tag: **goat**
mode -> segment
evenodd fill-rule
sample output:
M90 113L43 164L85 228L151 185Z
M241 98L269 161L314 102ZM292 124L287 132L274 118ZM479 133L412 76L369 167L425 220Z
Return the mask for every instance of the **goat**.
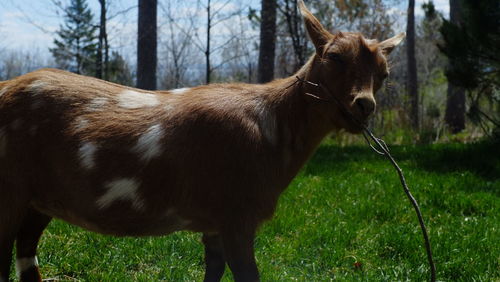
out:
M344 114L339 107L346 107L359 121L366 122L375 109L374 95L388 74L387 56L405 36L401 34L381 42L366 39L359 33L329 33L307 9L301 1L300 7L309 36L316 49L314 54L295 75L260 85L238 84L216 84L166 91L144 91L54 69L43 69L0 83L0 281L8 281L14 241L17 249L16 264L21 281L41 280L36 258L38 240L51 218L58 218L92 231L118 236L143 236L164 235L180 230L202 232L205 249L206 281L219 281L227 262L236 281L257 281L259 276L254 256L253 242L258 226L273 215L279 196L328 133L340 129L359 134L361 127ZM341 104L321 102L305 93L314 93L318 96L333 95ZM299 82L297 78L323 84L330 92L319 92L309 84Z

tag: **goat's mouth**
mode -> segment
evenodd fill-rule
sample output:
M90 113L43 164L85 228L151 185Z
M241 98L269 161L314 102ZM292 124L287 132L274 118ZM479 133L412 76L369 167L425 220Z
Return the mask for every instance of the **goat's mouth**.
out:
M356 116L353 112L349 113L345 111L341 111L341 115L343 120L344 120L345 125L343 126L346 131L353 134L357 134L361 133L368 123L368 118L366 117L362 117Z

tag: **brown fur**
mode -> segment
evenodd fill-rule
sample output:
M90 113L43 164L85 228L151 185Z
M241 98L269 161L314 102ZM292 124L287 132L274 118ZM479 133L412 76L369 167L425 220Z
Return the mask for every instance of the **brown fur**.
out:
M236 280L256 280L258 275L253 256L253 237L260 223L272 216L279 196L324 137L333 130L342 128L355 133L361 129L340 113L336 105L319 102L303 94L308 92L324 95L306 85L297 83L294 76L262 85L234 84L216 84L192 88L181 94L164 91L152 92L129 88L100 80L51 69L42 69L0 84L0 152L0 280L7 277L12 243L16 237L23 247L20 230L36 225L25 251L19 258L35 255L38 238L52 216L96 232L121 236L163 235L179 230L203 232L207 259L206 280L218 280L222 274L224 262L228 262ZM374 109L374 95L388 70L384 50L395 47L387 42L369 44L360 34L348 33L329 34L306 9L302 7L309 33L318 51L296 75L311 81L325 84L337 98L361 120L365 121ZM103 207L99 205L112 182L121 178L136 181L139 189L123 198L115 198ZM138 144L151 130L161 128L158 141L162 150L149 159ZM158 102L135 108L128 108L120 104L125 90L140 92ZM78 157L85 143L96 150L85 161ZM40 276L31 267L25 275ZM358 99L364 99L364 106L359 106Z

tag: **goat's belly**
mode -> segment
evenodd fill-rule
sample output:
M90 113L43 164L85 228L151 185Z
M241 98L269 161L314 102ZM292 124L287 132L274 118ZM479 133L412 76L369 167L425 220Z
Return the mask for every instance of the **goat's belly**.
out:
M104 234L119 236L146 236L165 235L177 231L189 229L192 222L184 218L177 214L174 208L167 209L165 213L154 213L142 212L131 209L117 208L105 210L80 210L77 208L66 207L61 204L49 204L38 201L33 201L32 206L39 211L54 218L58 218L70 223L91 231Z

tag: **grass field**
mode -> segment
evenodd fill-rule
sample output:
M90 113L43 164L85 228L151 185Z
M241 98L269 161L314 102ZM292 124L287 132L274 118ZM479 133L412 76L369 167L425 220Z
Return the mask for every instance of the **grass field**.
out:
M397 175L388 162L365 147L340 147L327 143L322 146L282 196L274 219L263 226L256 240L256 256L263 281L322 281L336 279L342 281L425 281L428 277L428 269L421 234L416 217L400 186ZM439 281L500 281L500 144L480 143L471 145L455 144L420 146L394 146L392 151L406 175L410 188L420 204L429 230ZM45 232L40 245L39 260L44 278L56 278L62 280L101 281L183 281L202 280L203 272L202 248L199 234L183 232L160 238L116 238L94 234L58 221L53 221ZM232 276L227 270L224 280L231 280Z

